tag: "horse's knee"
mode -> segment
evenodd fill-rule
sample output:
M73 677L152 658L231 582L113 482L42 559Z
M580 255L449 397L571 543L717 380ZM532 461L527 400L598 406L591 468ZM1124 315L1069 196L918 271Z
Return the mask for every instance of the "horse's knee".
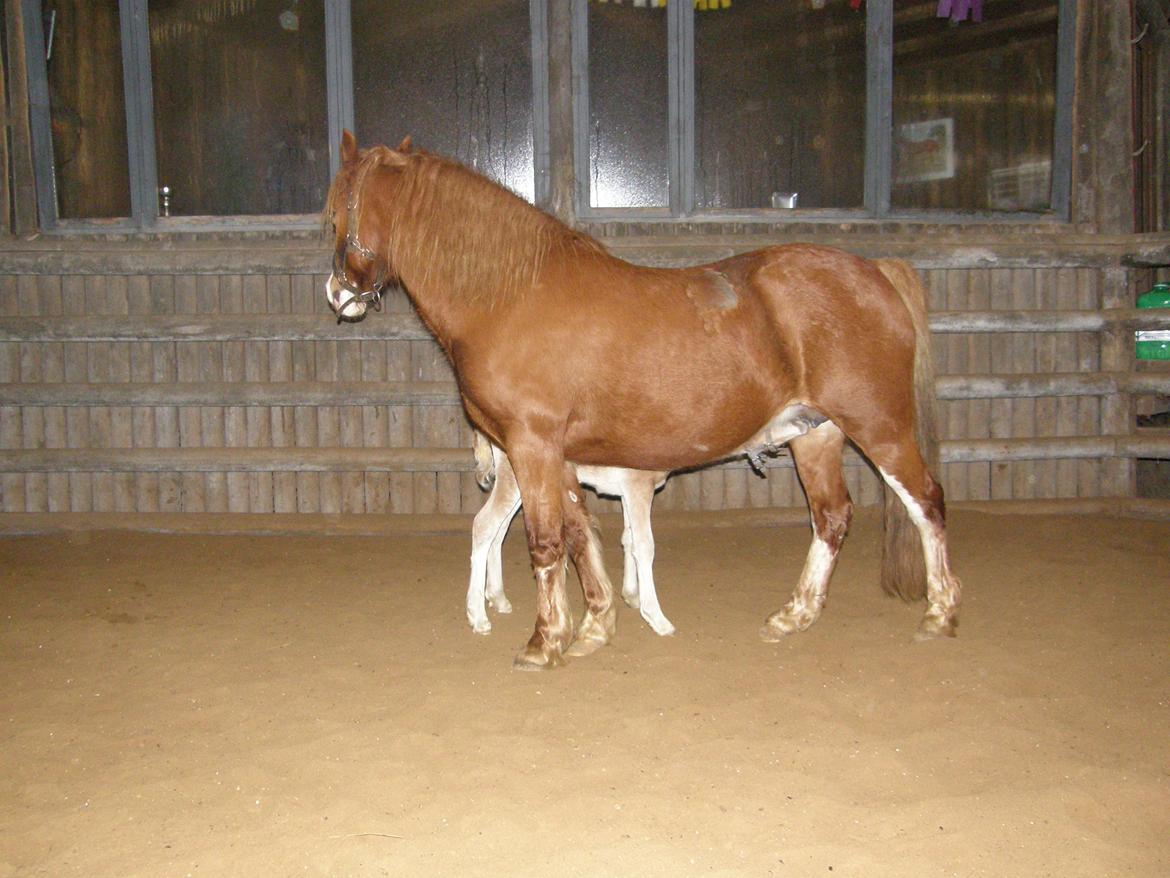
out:
M548 533L528 533L528 547L532 562L535 568L546 568L551 567L563 559L565 550L565 542L561 532L552 532Z

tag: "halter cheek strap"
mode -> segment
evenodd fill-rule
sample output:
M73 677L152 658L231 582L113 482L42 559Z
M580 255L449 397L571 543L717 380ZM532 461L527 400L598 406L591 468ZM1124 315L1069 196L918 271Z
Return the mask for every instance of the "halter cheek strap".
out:
M376 312L381 310L383 290L387 279L386 265L372 249L362 244L358 238L358 224L360 220L360 194L366 174L373 163L367 163L360 170L351 190L347 206L347 233L344 246L335 251L333 263L333 276L346 296L340 299L337 308L339 323L346 307L355 302L370 304ZM362 290L355 284L346 271L346 256L352 251L378 268L369 290Z

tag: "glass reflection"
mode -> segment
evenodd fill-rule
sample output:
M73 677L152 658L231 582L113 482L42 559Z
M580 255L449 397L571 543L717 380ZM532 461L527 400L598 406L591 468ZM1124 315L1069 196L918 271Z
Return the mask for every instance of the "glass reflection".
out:
M502 183L531 202L534 197L531 37L528 0L447 0L437 3L420 3L415 0L354 0L352 6L355 116L359 142L396 144L408 134L418 147L454 158Z
M666 206L669 202L667 15L665 7L590 2L589 7L589 148L590 204L594 207L629 207Z
M893 182L891 201L895 207L1004 211L1042 211L1051 207L1051 177L1055 110L1058 1L1054 0L983 0L983 22L937 18L937 4L918 0L896 0L894 29Z

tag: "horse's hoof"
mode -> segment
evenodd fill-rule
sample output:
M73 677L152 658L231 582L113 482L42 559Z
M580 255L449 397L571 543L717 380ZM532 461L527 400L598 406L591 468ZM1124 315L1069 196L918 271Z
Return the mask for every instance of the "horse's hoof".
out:
M635 609L640 609L640 596L638 592L628 592L622 591L622 598L628 607Z
M549 670L565 665L565 660L561 653L548 648L537 647L530 644L515 657L513 663L513 669L523 671L538 671Z
M486 635L490 634L492 627L491 622L487 619L478 622L472 621L471 626L474 633L478 635Z
M787 637L790 632L784 631L774 627L766 623L759 631L760 639L765 642L772 643L777 643L782 641Z
M942 618L928 614L921 622L914 636L914 640L918 642L924 642L944 637L953 638L957 636L957 620L952 618Z
M582 620L575 639L570 645L567 651L568 655L575 657L590 655L610 642L615 629L615 622L616 614L611 606L610 611L605 613L600 619L590 611L586 612Z
M513 609L507 597L502 592L496 595L487 595L487 601L488 605L497 612L503 614L510 614Z
M673 636L676 632L676 628L665 616L651 617L643 616L644 619L654 632L660 636Z
M789 635L797 633L806 629L816 620L816 616L806 611L793 615L789 608L774 613L766 619L764 626L760 630L760 636L763 641L772 643L779 642Z

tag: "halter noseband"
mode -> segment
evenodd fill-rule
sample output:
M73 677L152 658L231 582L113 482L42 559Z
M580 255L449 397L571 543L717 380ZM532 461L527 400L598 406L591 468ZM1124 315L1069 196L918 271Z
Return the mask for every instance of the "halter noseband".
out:
M333 275L340 288L349 295L339 301L336 308L339 322L346 307L355 302L371 305L375 311L381 311L383 290L387 280L387 271L385 263L372 249L362 244L358 238L360 190L371 164L366 164L360 171L350 193L347 205L347 232L344 246L335 251L333 261ZM352 251L378 268L370 288L362 291L346 272L346 257Z

